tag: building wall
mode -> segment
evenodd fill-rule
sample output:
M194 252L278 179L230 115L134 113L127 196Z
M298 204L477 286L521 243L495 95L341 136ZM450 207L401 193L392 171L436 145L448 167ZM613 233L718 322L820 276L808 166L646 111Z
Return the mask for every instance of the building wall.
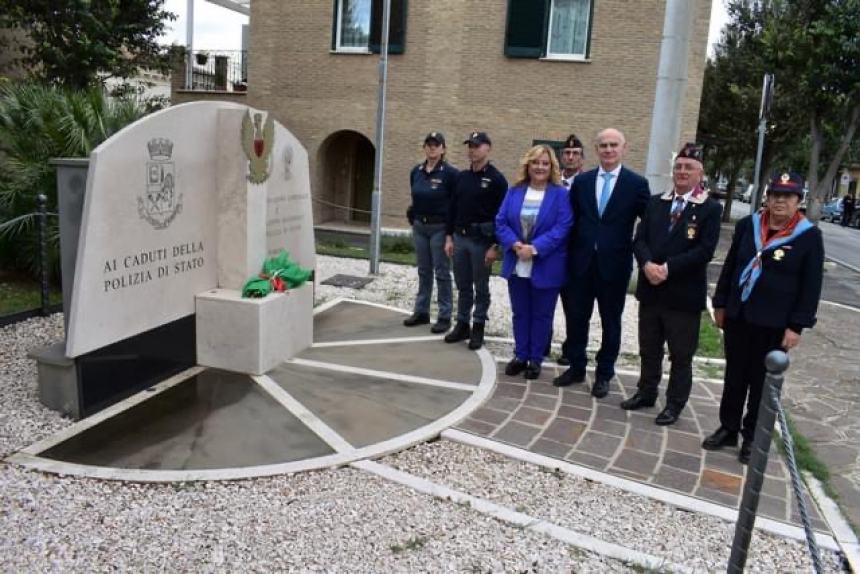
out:
M572 131L588 142L599 129L613 125L626 133L630 146L627 165L644 172L659 57L665 0L596 0L594 11L589 62L564 62L506 58L503 53L507 0L435 0L431 2L409 2L405 54L390 56L383 190L383 226L405 227L404 213L410 201L407 176L411 167L422 158L421 144L427 131L438 130L447 134L449 159L457 166L466 166L463 139L471 130L486 130L494 141L493 160L507 176L512 177L518 160L534 139L562 140ZM315 0L255 0L252 4L248 104L272 111L304 144L310 154L314 195L323 198L321 145L332 134L341 130L355 130L374 142L378 81L378 55L331 54L332 2ZM694 139L705 57L710 0L695 0L697 5L688 94L683 113L682 141ZM594 165L595 155L592 148L587 153L587 165ZM317 223L325 213L315 208Z

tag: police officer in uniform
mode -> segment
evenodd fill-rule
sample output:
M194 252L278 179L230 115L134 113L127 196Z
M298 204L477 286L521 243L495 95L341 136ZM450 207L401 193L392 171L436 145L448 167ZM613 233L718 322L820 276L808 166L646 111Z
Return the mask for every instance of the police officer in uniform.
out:
M445 251L448 256L453 256L454 274L458 295L457 321L455 327L445 338L447 344L469 339L469 348L475 350L483 346L485 325L490 301L489 279L491 267L497 256L495 241L495 218L508 188L508 181L490 162L491 141L486 132L471 132L464 144L468 145L469 168L462 171L458 175L448 217Z
M770 181L765 207L757 213L742 219L736 224L731 245L726 257L712 301L717 325L723 329L726 364L719 415L720 427L702 443L703 449L714 450L736 445L739 431L744 439L738 457L743 464L749 461L765 379L765 357L771 350L780 349L788 351L799 344L803 330L814 326L823 278L824 249L821 231L798 210L803 194L803 180L799 175L784 173ZM745 402L747 411L742 420Z
M438 311L437 322L430 328L433 333L445 333L450 329L452 309L452 284L449 259L444 250L447 217L458 171L445 161L445 139L443 133L434 131L427 134L422 145L427 159L413 168L410 174L410 183L412 202L406 213L411 226L416 253L419 281L419 288L412 315L403 321L404 325L410 327L429 323L434 274L436 279Z
M637 392L619 405L627 411L655 405L662 376L664 344L668 342L671 364L665 407L656 418L656 425L670 425L676 422L687 402L692 386L692 362L698 343L701 314L706 307L707 287L707 268L719 241L721 205L710 197L699 184L703 176L702 149L690 142L679 151L673 166L673 189L662 195L652 197L638 226L633 245L634 254L639 266L636 297L639 301L638 331L640 348L641 367Z

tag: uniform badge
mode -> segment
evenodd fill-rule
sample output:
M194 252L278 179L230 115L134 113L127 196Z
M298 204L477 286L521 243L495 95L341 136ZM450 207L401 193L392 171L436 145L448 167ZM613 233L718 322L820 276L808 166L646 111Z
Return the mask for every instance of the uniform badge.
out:
M776 249L773 254L773 260L776 261L780 261L784 258L785 254L785 251L781 249Z
M487 189L491 180L487 178L481 178L481 188L483 189Z
M697 225L692 223L687 225L687 238L690 240L695 239L697 235Z

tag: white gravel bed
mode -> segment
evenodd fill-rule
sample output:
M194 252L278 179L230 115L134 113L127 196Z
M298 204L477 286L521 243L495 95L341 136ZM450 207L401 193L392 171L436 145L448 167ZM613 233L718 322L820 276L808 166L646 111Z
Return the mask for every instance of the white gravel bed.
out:
M0 473L0 486L4 493L0 515L2 572L240 572L571 572L629 572L622 563L579 551L545 536L509 526L457 504L437 500L351 468L237 482L154 484L129 484L44 475L6 466Z
M697 569L712 571L724 570L728 559L734 530L734 524L709 516L681 510L648 498L560 472L553 472L539 466L509 459L495 453L444 440L417 446L379 461L398 469L574 530ZM809 573L812 567L804 543L757 531L753 537L747 572ZM839 572L839 557L834 553L822 549L822 557L828 572Z
M336 273L364 277L370 276L368 260L318 256L316 273L317 283L315 296L317 304L339 297L351 298L381 303L412 312L418 288L417 269L411 266L381 263L379 275L368 285L361 289L341 288L319 284ZM496 275L490 278L491 300L486 335L512 337L511 312L506 280ZM622 322L622 352L638 353L638 340L637 327L638 301L628 294ZM559 301L554 318L553 341L560 344L565 338L565 324L563 311ZM591 323L589 347L599 347L601 330L596 303ZM433 300L431 304L431 316L436 319L436 292L434 283ZM454 285L454 319L456 315L457 291ZM416 334L427 334L420 328L416 328Z

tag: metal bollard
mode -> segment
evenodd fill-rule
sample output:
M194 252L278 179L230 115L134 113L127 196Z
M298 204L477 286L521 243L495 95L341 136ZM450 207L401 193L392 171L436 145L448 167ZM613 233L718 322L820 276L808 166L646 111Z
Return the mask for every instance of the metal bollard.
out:
M46 317L49 313L49 263L47 257L47 196L43 194L37 194L37 207L39 250L39 254L41 282L41 315Z
M777 411L775 398L779 396L784 380L783 374L789 366L789 357L784 351L776 350L767 354L765 362L767 372L758 413L757 426L753 442L750 462L749 462L727 572L731 574L742 573L744 570L755 522L760 493L764 479Z

